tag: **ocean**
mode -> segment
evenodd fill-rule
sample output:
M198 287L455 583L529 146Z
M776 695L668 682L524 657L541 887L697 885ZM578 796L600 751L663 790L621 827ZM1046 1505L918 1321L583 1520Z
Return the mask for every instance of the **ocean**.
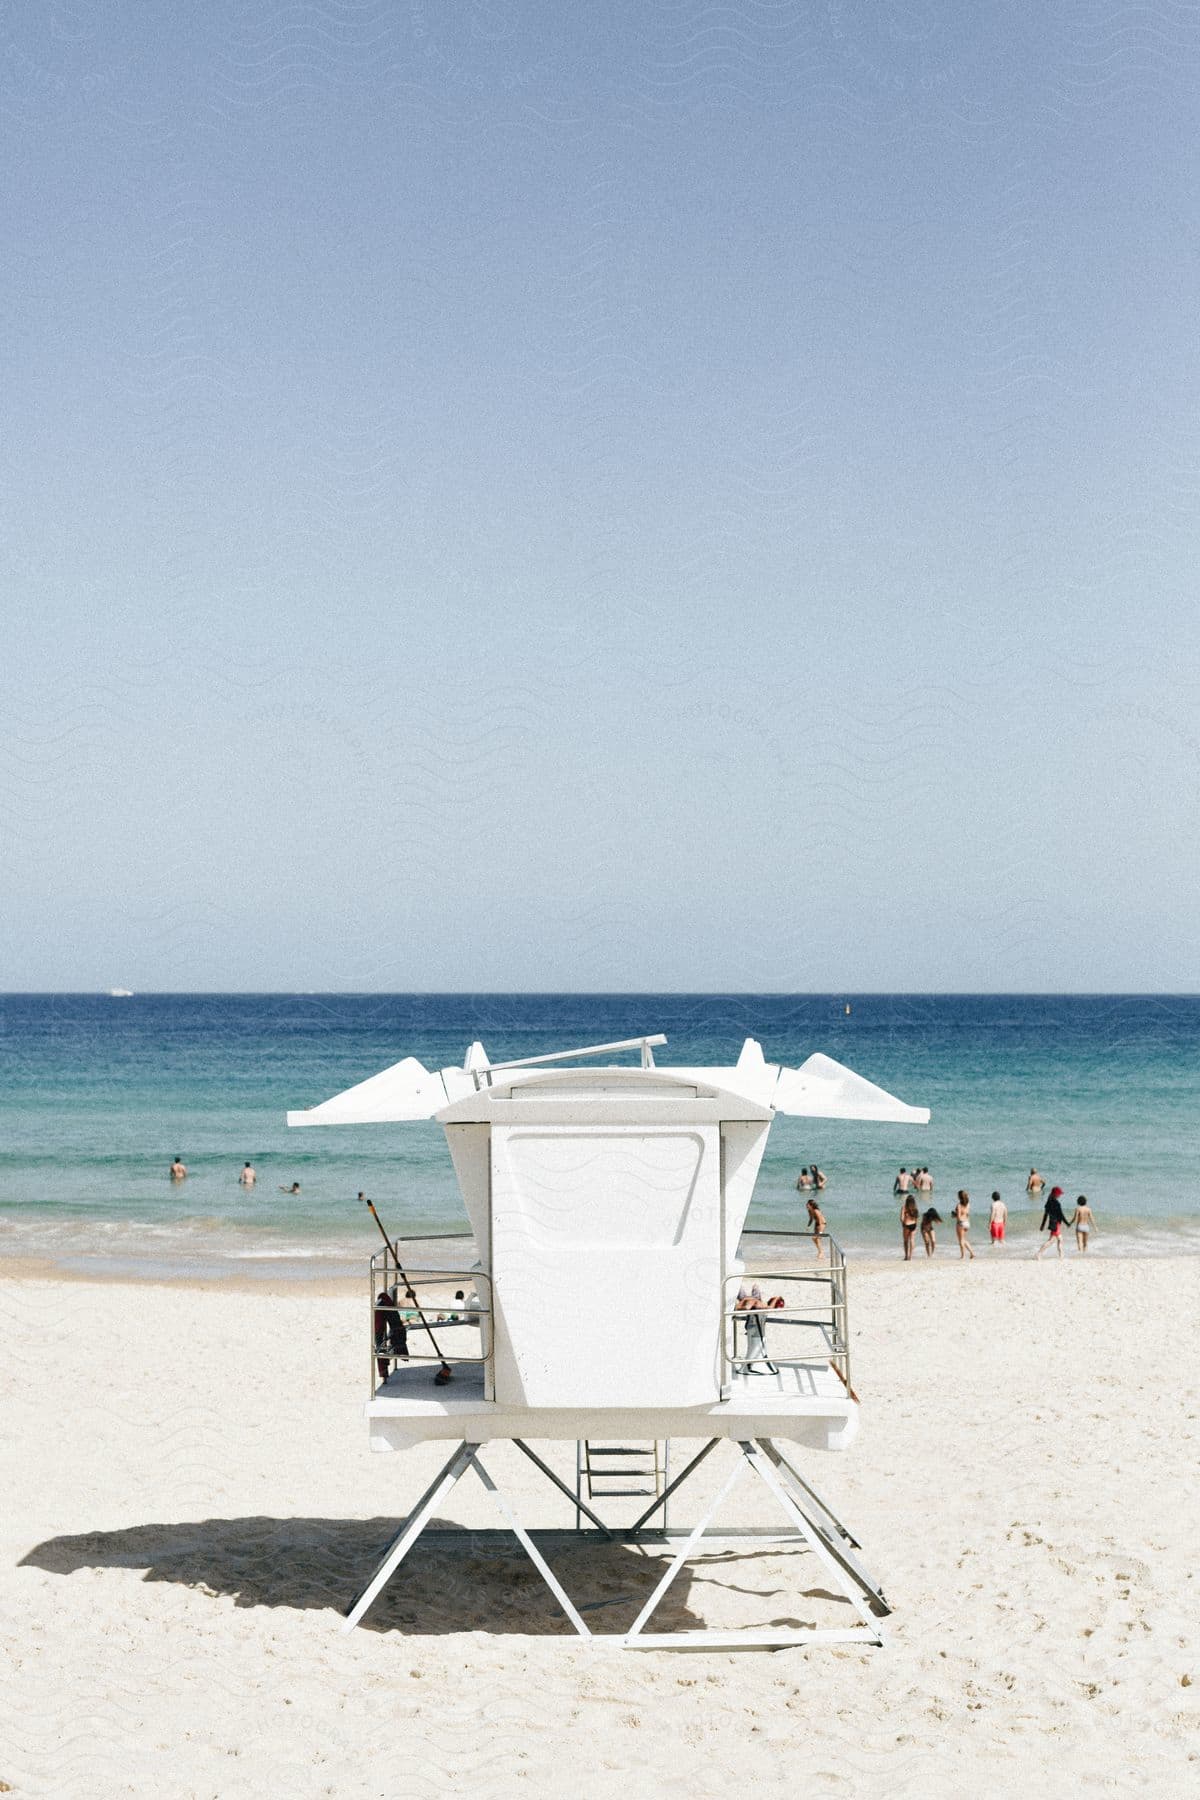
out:
M1162 1255L1200 1251L1200 996L694 995L25 995L0 996L0 1256L38 1256L79 1271L194 1276L358 1272L379 1240L354 1196L364 1189L394 1233L432 1235L466 1228L442 1130L433 1124L288 1131L284 1111L313 1104L411 1053L433 1069L460 1062L475 1037L495 1061L662 1030L661 1063L733 1063L745 1036L758 1037L769 1060L795 1064L820 1049L932 1115L929 1127L871 1126L781 1118L774 1123L749 1223L767 1231L799 1228L803 1206L793 1184L800 1165L816 1161L829 1177L824 1201L830 1228L851 1254L899 1254L892 1181L900 1165L928 1164L936 1180L935 1203L947 1218L956 1188L967 1187L982 1221L994 1187L1010 1204L1010 1239L1034 1247L1040 1211L1023 1193L1031 1164L1073 1197L1087 1193L1098 1219L1090 1255ZM190 1169L186 1183L171 1185L166 1170L178 1152ZM246 1158L256 1165L258 1186L244 1191L236 1179ZM939 1255L956 1253L948 1226ZM279 1191L299 1180L298 1197Z

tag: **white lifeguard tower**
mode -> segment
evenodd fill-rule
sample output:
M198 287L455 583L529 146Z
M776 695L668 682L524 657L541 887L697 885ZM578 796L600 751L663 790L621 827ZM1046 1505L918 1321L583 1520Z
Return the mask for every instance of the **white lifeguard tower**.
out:
M357 1624L462 1474L474 1469L579 1634L592 1636L579 1610L482 1462L482 1448L497 1439L514 1443L575 1506L576 1528L626 1540L665 1539L676 1552L634 1622L617 1642L629 1647L784 1645L822 1640L878 1642L887 1602L856 1556L857 1543L795 1466L794 1448L845 1450L858 1430L858 1403L850 1382L845 1260L833 1238L822 1240L823 1260L762 1273L776 1305L757 1304L740 1247L748 1207L774 1115L925 1124L929 1110L906 1105L828 1057L814 1054L798 1070L768 1063L753 1039L729 1068L655 1067L656 1035L496 1065L474 1043L463 1066L432 1073L411 1057L312 1109L287 1113L292 1127L436 1119L444 1127L478 1258L470 1268L415 1268L402 1242L388 1240L372 1260L372 1391L366 1407L372 1449L387 1452L442 1438L456 1446L347 1613L347 1630ZM854 1609L859 1623L849 1628L651 1633L644 1627L735 1484L749 1472L759 1479ZM683 1532L667 1531L667 1504L711 1452L730 1440L741 1453L701 1518ZM642 1470L653 1502L623 1531L602 1519L595 1507L614 1494L608 1455ZM529 1439L576 1443L575 1491L529 1445ZM703 1440L702 1449L672 1478L669 1457L671 1440ZM641 1065L588 1066L591 1059L633 1050Z

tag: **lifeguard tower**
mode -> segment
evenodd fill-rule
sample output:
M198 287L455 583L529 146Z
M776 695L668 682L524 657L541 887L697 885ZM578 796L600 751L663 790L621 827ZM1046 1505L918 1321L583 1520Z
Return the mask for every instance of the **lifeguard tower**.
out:
M750 1038L729 1067L656 1067L653 1051L667 1040L656 1035L494 1065L476 1042L461 1067L431 1072L411 1057L312 1109L287 1113L292 1127L436 1119L444 1128L471 1227L476 1259L458 1268L414 1267L404 1243L387 1239L371 1265L371 1395L366 1406L372 1450L395 1451L440 1438L454 1444L450 1458L414 1508L346 1616L353 1628L404 1559L451 1488L470 1469L478 1476L578 1633L593 1635L544 1554L484 1465L482 1449L498 1439L514 1443L574 1507L577 1530L642 1542L654 1535L673 1551L664 1573L620 1642L627 1647L782 1645L824 1640L878 1643L887 1602L856 1556L857 1543L796 1466L796 1450L844 1450L856 1436L859 1408L850 1380L845 1259L834 1239L822 1240L823 1260L761 1273L773 1305L751 1286L742 1231L774 1114L915 1124L929 1117L820 1053L796 1069L769 1063ZM646 1624L729 1494L748 1475L761 1482L858 1617L847 1629L649 1632ZM725 1444L738 1451L719 1491L690 1528L668 1531L667 1506L708 1456ZM651 1502L623 1531L601 1517L617 1466L604 1453L642 1470ZM576 1444L574 1492L527 1440ZM671 1440L701 1440L701 1447L675 1475L670 1470ZM633 1051L638 1064L592 1065L592 1059Z

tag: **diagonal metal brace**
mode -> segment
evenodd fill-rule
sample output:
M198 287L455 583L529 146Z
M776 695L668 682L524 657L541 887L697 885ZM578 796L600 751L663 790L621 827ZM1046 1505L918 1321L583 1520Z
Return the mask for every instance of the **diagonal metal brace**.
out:
M610 1541L616 1542L616 1535L558 1476L522 1439L512 1439L515 1445L579 1511L583 1513Z
M664 1507L669 1498L688 1478L699 1465L711 1452L721 1440L715 1438L709 1440L678 1475L667 1486L663 1492L629 1528L630 1532L636 1532L642 1529L647 1521L660 1507Z

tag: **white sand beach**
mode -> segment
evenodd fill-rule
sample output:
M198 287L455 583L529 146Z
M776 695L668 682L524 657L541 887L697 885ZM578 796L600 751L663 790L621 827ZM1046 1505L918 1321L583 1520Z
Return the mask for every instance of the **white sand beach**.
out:
M911 1796L1185 1795L1200 1783L1200 1260L1041 1264L982 1254L978 1262L855 1267L849 1293L862 1432L848 1455L809 1458L809 1473L856 1531L895 1608L886 1646L741 1653L630 1652L578 1643L527 1564L472 1544L422 1546L355 1635L342 1636L340 1613L441 1457L434 1447L405 1457L369 1454L361 1410L367 1376L363 1289L189 1287L5 1277L0 1283L3 1503L0 1602L6 1672L0 1688L0 1778L16 1795L145 1796L534 1794L726 1796L733 1792ZM750 1551L737 1562L714 1555L681 1585L677 1618L750 1623L800 1616L814 1587L812 1558ZM650 1575L637 1551L587 1549L571 1580L592 1593L595 1630L625 1626ZM566 1510L507 1446L494 1461L535 1522L565 1524ZM445 1515L475 1525L495 1523L481 1489L464 1480Z

